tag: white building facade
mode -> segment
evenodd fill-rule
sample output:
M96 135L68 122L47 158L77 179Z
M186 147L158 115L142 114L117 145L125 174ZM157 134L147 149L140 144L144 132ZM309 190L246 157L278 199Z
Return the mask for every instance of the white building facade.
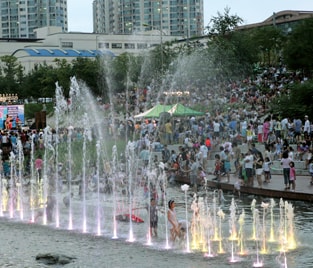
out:
M144 53L156 46L160 45L161 40L159 31L153 31L135 35L112 35L74 32L64 33L60 27L43 27L35 30L36 39L0 39L0 57L8 55L15 56L24 68L25 72L28 72L34 68L34 66L42 64L55 65L54 59L65 59L70 62L78 57L87 57L91 58L101 55L108 55L112 57L117 56L125 52L136 54ZM178 40L176 36L163 36L163 42Z

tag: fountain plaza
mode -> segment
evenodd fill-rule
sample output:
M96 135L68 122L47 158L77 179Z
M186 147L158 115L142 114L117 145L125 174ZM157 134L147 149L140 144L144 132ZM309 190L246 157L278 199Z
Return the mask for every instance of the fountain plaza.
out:
M205 186L197 194L192 192L188 184L172 186L168 184L166 173L162 164L157 167L142 167L138 160L135 142L128 142L125 151L125 160L121 164L116 146L111 149L112 153L109 158L105 142L106 138L103 129L88 125L88 117L96 118L97 111L90 108L92 99L73 77L71 84L71 107L67 106L60 87L56 86L55 132L59 132L62 125L67 124L67 139L62 142L53 138L53 130L49 126L44 131L43 169L40 180L37 172L32 165L29 177L24 177L23 165L25 157L19 140L16 152L9 155L10 165L10 174L1 179L0 214L4 223L20 224L17 229L22 225L41 230L51 238L49 234L60 230L73 234L78 241L84 236L88 237L86 251L93 247L93 239L96 245L108 243L112 247L122 247L127 251L122 245L132 245L132 258L137 259L133 248L148 248L161 258L166 255L170 260L167 267L174 267L178 265L177 258L170 258L172 253L185 259L186 267L226 267L237 264L241 267L308 267L312 266L310 237L312 232L309 218L313 217L308 204L277 199L262 199L255 197L238 197L232 194L224 194L225 201L221 200L219 191ZM188 223L183 236L176 243L169 240L169 224L166 215L169 199L174 199L177 204L177 216ZM153 195L158 200L158 237L151 237L149 230L149 201ZM106 267L120 267L122 262L115 264L117 257L109 254L105 259ZM81 139L73 141L72 136L78 127L81 132ZM36 157L33 141L29 157L31 164ZM135 264L141 267L150 267L148 256L146 262ZM80 259L75 261L82 267L89 262ZM69 125L68 122L82 122L80 126ZM67 171L62 174L60 166ZM192 260L192 264L186 260Z

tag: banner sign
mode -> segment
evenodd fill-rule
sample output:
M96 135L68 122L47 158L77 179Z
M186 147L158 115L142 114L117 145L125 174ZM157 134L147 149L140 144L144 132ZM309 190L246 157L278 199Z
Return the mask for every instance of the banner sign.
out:
M19 126L23 125L25 123L24 112L24 105L0 105L0 129L15 129Z

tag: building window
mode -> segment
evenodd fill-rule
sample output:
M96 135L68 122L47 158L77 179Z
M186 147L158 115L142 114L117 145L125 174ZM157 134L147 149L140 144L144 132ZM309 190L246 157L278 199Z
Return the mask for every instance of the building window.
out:
M122 49L122 43L112 43L112 49Z
M62 48L73 48L73 42L62 42L61 44Z
M109 49L110 45L109 47L109 43L99 42L98 45L98 49Z
M146 49L147 48L147 44L145 43L138 43L137 46L138 49Z
M135 44L133 43L125 43L125 49L135 49Z

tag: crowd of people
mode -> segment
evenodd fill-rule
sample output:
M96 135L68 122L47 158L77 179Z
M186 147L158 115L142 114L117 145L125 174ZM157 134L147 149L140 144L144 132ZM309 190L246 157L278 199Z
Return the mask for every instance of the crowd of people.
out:
M201 96L200 92L194 90L195 98L189 97L191 102L198 103L196 99L200 97L200 102L210 102L211 98L218 100L222 103L232 103L245 104L234 106L238 108L223 110L220 105L202 117L173 118L162 123L152 120L143 120L134 124L134 132L138 136L137 146L139 152L145 150L147 159L149 159L149 151L158 151L164 146L162 160L167 165L170 182L175 180L175 176L189 176L190 184L196 189L199 182L204 181L203 172L213 172L216 176L216 180L220 181L222 177L226 176L226 181L230 182L230 173L233 168L242 185L254 186L254 178L256 178L257 186L262 188L264 183L269 183L271 179L271 166L274 160L282 160L287 153L291 163L287 165L289 171L294 172L294 161L303 161L309 174L309 166L312 161L312 154L313 122L307 114L303 119L297 115L293 118L282 118L269 114L267 104L274 98L289 91L288 85L295 83L301 83L307 80L301 74L288 72L285 67L265 69L255 80L247 79L238 83L231 83L211 92L207 90L202 92L209 92L207 96ZM285 188L295 190L295 174L290 174L284 181ZM166 145L180 144L179 151L169 151ZM248 144L249 150L241 152L239 144ZM259 152L254 144L263 144L265 148ZM267 89L263 95L259 89L259 85ZM214 166L210 165L210 160L214 160ZM233 167L230 160L235 160ZM129 119L135 122L131 115ZM145 94L150 94L146 90Z
M167 101L166 96L149 88L141 90L137 89L130 99L129 111L119 119L108 118L103 120L103 126L109 136L127 138L136 142L136 151L139 158L143 160L143 169L147 169L151 163L158 169L161 161L167 173L169 183L174 183L178 176L183 176L188 178L193 191L198 192L198 187L206 183L208 173L214 174L217 181L222 181L225 176L227 184L231 182L231 171L236 179L235 188L240 190L240 185L253 186L256 177L257 187L262 188L264 183L271 183L271 166L274 160L281 160L285 190L296 190L296 178L295 161L303 161L312 177L311 183L313 184L313 163L312 156L313 120L306 116L302 118L296 115L292 118L278 118L268 113L268 104L276 97L286 93L290 84L295 83L300 83L306 80L300 73L288 72L283 65L278 68L273 67L265 69L255 79L249 78L242 81L226 82L206 88L191 86L187 86L188 95L182 96L177 100L186 105L198 104L202 106L211 107L204 116L199 117L169 118L165 120L153 119L144 119L138 120L133 116L158 102L163 103ZM44 149L44 139L48 139L50 144L68 140L68 128L60 129L59 133L53 130L47 134L41 130L25 129L7 126L0 132L0 142L2 158L2 171L7 178L10 173L10 158L11 152L17 154L20 145L27 159L26 164L29 172L31 163L28 156L34 145L37 153L34 164L40 180L43 162L39 151ZM158 196L154 193L156 185L150 186L151 194L151 234L157 237L157 210ZM181 225L177 220L174 212L175 202L169 202L168 219L171 225L171 236L173 241L179 234ZM78 140L83 138L83 130L76 127L70 137ZM115 103L125 103L127 95L121 94L116 98ZM161 159L151 157L153 152L161 152ZM222 109L226 104L236 104L233 109ZM264 150L260 151L255 147L257 143L264 145ZM169 147L174 144L179 144L178 152ZM247 151L242 151L240 144L247 144ZM102 109L109 109L111 105L103 104ZM268 89L261 91L260 87Z

